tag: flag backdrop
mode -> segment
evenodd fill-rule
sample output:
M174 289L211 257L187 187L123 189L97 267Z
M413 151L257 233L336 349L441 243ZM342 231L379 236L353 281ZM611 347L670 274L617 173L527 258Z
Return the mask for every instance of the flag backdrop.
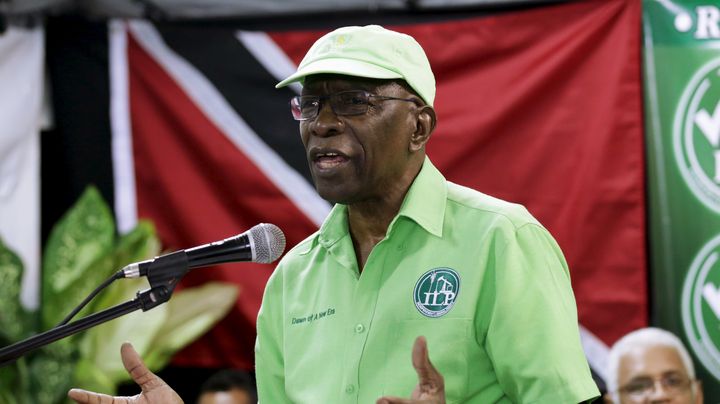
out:
M644 175L640 73L640 2L627 0L577 2L481 15L408 16L378 21L378 16L359 16L348 21L303 21L294 26L235 24L154 24L144 21L113 21L108 27L108 59L94 62L110 76L97 84L110 88L110 101L87 98L84 116L107 106L111 119L103 133L101 121L96 124L97 136L112 136L110 144L99 153L113 166L111 195L121 231L131 228L138 217L153 219L167 250L193 246L234 235L260 222L271 222L283 229L291 246L316 230L330 206L313 191L297 128L289 113L288 101L299 87L274 90L274 84L292 71L314 40L338 25L378 23L414 36L427 52L438 82L436 103L438 126L427 149L430 157L448 179L504 199L524 204L555 235L569 262L586 350L596 371L602 373L606 346L628 331L647 324ZM271 265L244 263L191 272L184 281L185 286L219 279L239 284L242 290L235 310L212 331L174 357L176 365L252 367L255 318ZM57 41L67 45L83 35L79 27L59 33ZM78 120L78 116L66 115L62 120Z

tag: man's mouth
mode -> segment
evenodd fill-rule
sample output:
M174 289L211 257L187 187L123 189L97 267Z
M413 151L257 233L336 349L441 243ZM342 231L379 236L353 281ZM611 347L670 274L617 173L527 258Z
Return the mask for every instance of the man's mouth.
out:
M325 152L319 153L314 157L314 162L317 168L321 170L327 170L335 168L347 162L348 158L344 155L334 152Z
M326 172L326 174L330 174L350 161L350 158L345 154L339 150L334 148L314 147L309 150L309 158L316 173Z

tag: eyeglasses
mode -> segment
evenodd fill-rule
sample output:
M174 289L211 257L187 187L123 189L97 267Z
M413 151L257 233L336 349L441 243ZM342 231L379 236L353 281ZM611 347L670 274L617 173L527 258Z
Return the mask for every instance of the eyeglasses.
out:
M382 101L391 100L395 100L411 102L417 101L411 98L400 98L377 95L361 90L355 90L351 91L345 91L323 96L307 95L293 97L290 103L292 114L295 120L301 121L314 119L318 115L324 101L328 99L332 110L337 116L358 115L365 114L368 110L371 98Z
M635 379L619 389L620 393L635 401L639 401L649 397L655 389L657 382L660 382L664 392L671 396L676 396L688 390L693 380L681 375L667 375L658 379L646 378Z

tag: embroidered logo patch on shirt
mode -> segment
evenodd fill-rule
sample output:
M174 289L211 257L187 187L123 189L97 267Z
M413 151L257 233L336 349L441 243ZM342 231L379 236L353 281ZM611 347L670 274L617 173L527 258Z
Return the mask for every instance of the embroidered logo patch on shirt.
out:
M419 312L428 317L440 317L447 313L453 306L458 296L460 284L460 278L456 271L450 268L444 267L439 267L431 270L422 275L416 284L413 293L413 297L415 305Z

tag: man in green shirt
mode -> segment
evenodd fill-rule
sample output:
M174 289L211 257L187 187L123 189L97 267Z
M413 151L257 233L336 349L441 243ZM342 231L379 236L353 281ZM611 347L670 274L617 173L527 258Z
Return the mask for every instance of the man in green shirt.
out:
M273 403L294 402L369 403L382 396L407 396L430 369L423 359L425 351L443 378L446 402L494 403L498 402L577 403L598 396L579 342L576 311L568 269L559 248L547 231L521 206L502 201L446 181L425 155L425 146L435 126L433 73L422 49L412 37L375 26L341 28L316 41L295 73L278 86L304 80L303 92L291 104L306 149L313 179L320 196L336 204L319 231L288 252L268 283L257 323L256 368L261 401ZM421 335L426 339L416 342L415 370L409 359L414 340ZM418 392L439 400L423 388L428 382L421 380Z
M446 181L425 155L425 146L437 123L434 110L435 80L425 53L412 37L375 26L341 28L316 41L294 74L277 85L303 82L302 94L291 101L292 114L300 123L300 132L318 194L335 205L320 230L288 252L268 282L257 322L256 367L260 403L446 403L579 403L599 396L580 345L575 303L566 262L553 238L522 206L508 203ZM72 393L74 399L94 397L91 393ZM169 388L157 382L158 387L144 394ZM140 358L129 355L134 365Z

